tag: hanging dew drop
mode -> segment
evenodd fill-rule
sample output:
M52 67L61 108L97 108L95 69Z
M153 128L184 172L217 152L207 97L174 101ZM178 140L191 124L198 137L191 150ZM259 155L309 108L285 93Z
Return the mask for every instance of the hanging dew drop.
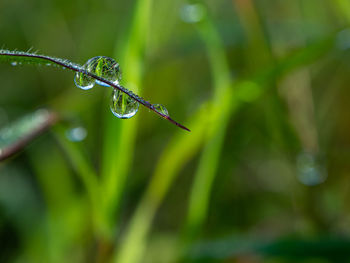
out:
M81 89L86 90L93 88L93 87L95 83L95 79L83 73L79 72L78 71L75 75L74 81L76 86Z
M139 103L126 94L118 90L114 90L112 94L112 96L110 104L110 108L113 114L117 117L123 119L128 119L134 116L137 112L139 107Z
M165 115L169 116L168 110L161 104L153 104L154 109L159 112Z
M102 56L98 56L88 60L85 65L87 71L92 73L109 81L117 85L118 85L120 80L121 80L121 73L119 65L114 59L108 57ZM96 80L96 83L103 86L109 87L109 85L105 84L105 83L98 80Z

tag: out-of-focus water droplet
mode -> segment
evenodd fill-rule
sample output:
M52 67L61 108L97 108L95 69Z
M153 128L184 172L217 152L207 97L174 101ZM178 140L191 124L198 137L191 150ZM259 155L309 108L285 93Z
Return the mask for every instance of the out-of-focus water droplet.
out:
M111 82L115 84L119 84L119 82L121 79L121 73L119 65L114 59L108 57L102 56L98 56L93 58L89 59L85 65L88 72L90 72ZM96 83L100 85L109 87L110 86L106 84L97 80L96 79Z
M98 56L90 59L84 64L83 68L90 73L94 74L107 80L117 85L121 79L121 73L119 65L114 59L108 57L102 56ZM95 82L100 85L108 87L110 86L105 83L95 79L81 72L77 72L75 76L74 81L77 87L85 90L90 89L94 86Z
M299 181L305 185L310 186L312 186L317 185L322 183L326 180L327 176L327 173L324 164L318 160L317 159L313 154L305 152L303 152L298 155L297 159L297 163L298 177Z
M81 127L77 127L70 129L66 131L66 137L71 141L76 142L81 141L85 139L87 135L87 132L85 128Z
M13 62L11 62L12 67L13 66L17 66L19 64L15 61Z
M180 16L183 21L187 23L196 23L202 20L205 15L205 9L203 5L201 4L187 4L183 6L180 11Z
M139 107L139 103L132 98L126 94L118 90L114 90L112 94L112 96L110 104L110 108L113 114L117 117L123 119L127 119L133 117L137 112Z
M337 47L341 50L346 50L350 49L350 28L346 28L338 33L336 39L336 43Z
M153 104L154 109L163 114L168 116L169 114L167 109L161 104Z
M95 79L83 73L79 72L78 71L75 75L74 81L76 86L81 89L86 90L93 88L93 87L95 83ZM84 69L86 69L85 67Z

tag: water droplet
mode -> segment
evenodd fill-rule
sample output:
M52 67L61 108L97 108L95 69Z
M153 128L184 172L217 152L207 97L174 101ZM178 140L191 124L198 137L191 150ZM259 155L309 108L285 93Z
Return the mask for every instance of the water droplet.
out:
M14 61L15 62L11 62L12 67L13 66L17 66L18 63Z
M85 139L87 135L87 132L85 128L81 127L76 127L66 131L66 136L70 141L75 142L81 141Z
M163 114L168 116L169 114L167 109L161 104L153 104L154 109Z
M105 79L117 85L121 79L121 73L119 65L114 59L108 57L102 56L98 56L90 59L84 64L83 69L89 72ZM97 80L81 72L77 72L74 80L76 85L80 88L85 90L90 89L94 86L95 82L100 85L108 87L110 86L102 82Z
M88 60L86 64L85 63L87 70L88 71L111 82L115 84L119 84L119 82L121 79L121 73L119 65L114 59L108 57L102 56L98 56ZM110 86L106 84L97 80L96 79L96 83L100 85L109 87Z
M189 23L196 23L202 20L205 15L205 9L203 5L201 4L185 4L180 11L180 16L183 21Z
M305 152L303 152L298 155L297 161L298 177L299 181L305 185L310 186L312 186L317 185L323 183L326 179L327 177L327 173L324 165L321 161L316 158L314 154L309 153Z
M127 119L133 117L137 112L139 107L139 103L126 94L118 90L114 90L112 94L111 102L110 104L110 108L113 114L117 117L123 119Z
M87 90L93 88L93 87L95 83L95 79L83 73L79 72L78 71L75 75L74 81L77 87L83 89L83 90Z

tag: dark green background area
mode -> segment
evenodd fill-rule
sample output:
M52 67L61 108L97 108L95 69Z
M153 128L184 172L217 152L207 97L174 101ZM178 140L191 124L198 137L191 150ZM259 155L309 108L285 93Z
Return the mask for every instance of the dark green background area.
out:
M0 163L0 262L98 262L136 263L197 262L292 262L317 263L350 261L350 121L349 112L350 90L350 2L346 0L218 0L196 1L147 0L123 1L117 0L87 1L1 0L0 5L0 47L4 49L26 51L30 49L46 55L68 59L81 65L94 56L107 56L119 61L123 76L122 85L151 102L164 104L172 118L191 129L191 133L182 130L141 106L136 116L127 120L116 119L108 108L112 89L96 85L92 90L83 91L73 84L74 73L64 69L43 66L0 64L0 134L18 120L43 108L59 114L61 120L14 156ZM88 136L76 142L66 135L77 126L83 128Z

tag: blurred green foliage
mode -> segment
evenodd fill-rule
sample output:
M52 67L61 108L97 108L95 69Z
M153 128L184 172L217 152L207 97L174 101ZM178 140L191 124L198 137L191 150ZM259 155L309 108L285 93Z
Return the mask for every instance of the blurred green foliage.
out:
M110 89L97 86L86 92L75 87L72 72L42 67L0 65L1 94L0 99L0 129L6 129L13 121L41 108L47 108L62 116L60 122L11 159L0 163L0 262L115 262L119 263L164 262L350 262L350 211L347 206L350 184L347 177L350 170L350 124L348 114L350 67L350 2L346 0L230 0L184 1L154 0L114 1L2 0L0 4L0 45L8 49L28 50L31 46L44 54L69 59L83 65L89 58L100 55L113 57L120 63L123 74L123 85L152 102L165 105L171 116L191 129L191 134L179 129L143 108L131 120L116 119L109 110Z

